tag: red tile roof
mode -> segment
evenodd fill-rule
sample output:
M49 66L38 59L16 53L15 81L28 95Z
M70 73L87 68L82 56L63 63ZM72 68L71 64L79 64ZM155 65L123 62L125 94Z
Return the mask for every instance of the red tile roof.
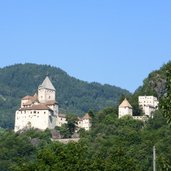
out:
M27 107L19 109L20 111L27 110L52 110L44 104L37 104L35 105L30 106L32 107Z
M23 96L22 100L30 100L34 98L35 97L31 96L28 95L24 97Z
M47 101L47 102L43 104L48 105L53 105L58 103L54 100L49 100L51 101Z

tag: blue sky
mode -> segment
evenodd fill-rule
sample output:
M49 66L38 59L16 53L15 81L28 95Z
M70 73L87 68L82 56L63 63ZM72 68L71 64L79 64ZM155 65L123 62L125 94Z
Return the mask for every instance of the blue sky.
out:
M133 0L124 0L120 1L116 0L51 0L47 1L43 0L31 0L27 1L19 0L6 0L0 2L0 68L8 65L27 62L41 64L49 64L60 68L64 70L70 75L85 81L94 82L106 83L128 89L132 92L141 85L144 78L152 71L159 68L171 59L171 1L167 0L163 1L159 0L145 0L141 1Z

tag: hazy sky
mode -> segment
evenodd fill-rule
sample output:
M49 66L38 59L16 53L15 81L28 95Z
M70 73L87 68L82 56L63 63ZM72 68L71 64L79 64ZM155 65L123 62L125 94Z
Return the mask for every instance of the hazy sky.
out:
M26 1L20 0L6 0L0 2L0 67L18 63L23 63L27 62L41 64L49 64L60 68L64 70L70 75L85 81L94 81L102 83L106 83L128 89L132 92L141 85L144 78L148 76L149 72L159 68L171 59L171 0L145 0L141 1L135 0L69 0L30 0Z

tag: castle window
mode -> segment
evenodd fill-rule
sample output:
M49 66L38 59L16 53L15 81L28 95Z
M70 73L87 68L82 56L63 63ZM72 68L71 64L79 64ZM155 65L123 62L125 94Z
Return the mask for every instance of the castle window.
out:
M36 113L36 111L33 112Z

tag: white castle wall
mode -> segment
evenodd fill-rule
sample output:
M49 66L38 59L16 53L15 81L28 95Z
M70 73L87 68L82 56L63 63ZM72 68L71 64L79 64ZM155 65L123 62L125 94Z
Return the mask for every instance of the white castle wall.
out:
M14 131L16 132L25 128L37 128L43 130L48 129L46 128L53 129L56 125L56 116L52 116L51 112L47 110L29 110L21 111L17 110L16 112L15 119L15 127Z
M119 107L119 118L123 117L124 116L128 115L132 116L132 108L126 107Z

